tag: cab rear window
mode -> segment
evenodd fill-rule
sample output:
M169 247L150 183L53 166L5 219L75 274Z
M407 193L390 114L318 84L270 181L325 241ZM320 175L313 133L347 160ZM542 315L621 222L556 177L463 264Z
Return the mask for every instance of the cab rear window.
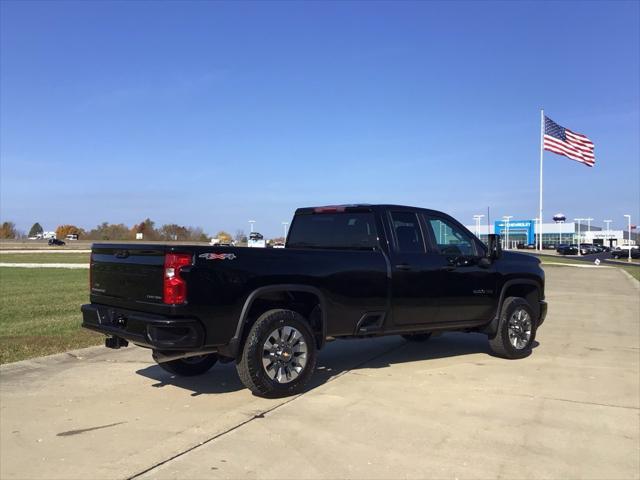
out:
M342 213L330 213L299 215L295 217L289 234L287 248L319 248L342 249L373 249L378 243L374 217L373 213L354 212L354 213L346 212Z

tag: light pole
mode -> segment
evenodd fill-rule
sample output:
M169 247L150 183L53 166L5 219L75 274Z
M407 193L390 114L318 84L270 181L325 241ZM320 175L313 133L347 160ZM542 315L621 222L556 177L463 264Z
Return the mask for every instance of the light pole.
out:
M588 233L587 237L590 237L590 224L593 219L594 218L586 218L585 220L587 221ZM589 238L590 239L586 239L587 242L593 244L593 239Z
M254 224L257 222L254 220L249 220L248 222L250 225L250 232L253 233L254 229Z
M573 220L578 222L578 228L577 243L577 247L578 253L577 251L578 256L581 256L581 249L580 245L581 235L581 224L580 222L585 220L585 218L573 218L575 219Z
M503 216L503 220L505 221L506 233L505 241L507 251L509 248L509 220L514 217L512 216Z
M282 222L283 227L284 231L284 238L286 242L287 234L287 230L288 222Z
M604 222L607 226L607 231L606 238L608 243L610 243L606 246L611 247L610 234L610 223L612 223L612 220L603 220Z
M559 245L563 244L562 243L562 223L565 223L561 221L556 221L559 227Z
M631 255L631 215L625 214L624 217L626 217L628 221L628 244L627 242L628 250L628 262L632 262Z
M480 237L480 225L481 219L485 216L481 214L472 215L475 220L476 224L476 235L479 239Z
M537 239L536 238L536 229L538 229L538 233L539 237L537 238L541 238L542 226L542 222L539 220L541 219L537 217L535 218L534 219L534 240L536 245L536 249L538 249L539 245L539 243Z

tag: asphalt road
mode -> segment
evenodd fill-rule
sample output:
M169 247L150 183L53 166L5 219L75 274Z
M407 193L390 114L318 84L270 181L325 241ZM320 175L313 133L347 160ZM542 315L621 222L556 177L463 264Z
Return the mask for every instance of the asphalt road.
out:
M637 282L615 268L547 267L548 316L531 357L514 362L490 356L486 339L478 334L446 334L425 344L405 343L400 337L333 342L322 352L313 385L305 394L287 399L267 400L252 396L238 381L233 365L217 365L205 376L188 379L173 378L152 363L147 351L133 347L117 351L95 348L0 367L0 475L1 479L202 478L636 478L640 477L640 291Z

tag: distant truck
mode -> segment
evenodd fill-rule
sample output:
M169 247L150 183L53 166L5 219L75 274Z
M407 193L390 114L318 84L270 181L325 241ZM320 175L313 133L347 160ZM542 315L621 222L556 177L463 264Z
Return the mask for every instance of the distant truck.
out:
M266 242L262 234L261 234L257 232L251 232L248 238L248 242L247 246L251 248L266 248Z
M230 246L234 245L234 242L226 239L212 238L210 240L210 245L215 246Z
M538 259L533 255L501 251L499 236L489 235L488 247L452 217L434 210L392 205L344 205L297 209L284 249L266 249L186 245L93 244L90 274L90 303L82 306L83 327L107 334L106 347L119 348L130 342L153 350L153 358L169 373L187 376L203 374L218 361L235 362L241 381L257 395L268 397L290 396L303 390L315 368L317 351L332 339L400 335L409 341L427 341L432 334L447 331L479 332L486 335L495 354L512 359L529 356L536 334L548 311L544 293L545 278Z

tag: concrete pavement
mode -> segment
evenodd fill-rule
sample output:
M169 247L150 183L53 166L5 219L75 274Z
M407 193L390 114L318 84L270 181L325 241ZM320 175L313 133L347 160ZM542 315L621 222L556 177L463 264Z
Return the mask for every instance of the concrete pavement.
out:
M640 291L636 282L615 269L581 269L569 267L547 267L548 318L538 335L539 343L529 359L509 361L490 356L486 338L477 334L447 334L423 344L407 343L398 337L333 342L321 354L313 388L297 397L272 401L254 397L240 384L233 365L217 365L206 376L188 379L173 378L153 364L147 351L137 348L112 351L96 348L0 367L0 478L398 478L640 478Z

